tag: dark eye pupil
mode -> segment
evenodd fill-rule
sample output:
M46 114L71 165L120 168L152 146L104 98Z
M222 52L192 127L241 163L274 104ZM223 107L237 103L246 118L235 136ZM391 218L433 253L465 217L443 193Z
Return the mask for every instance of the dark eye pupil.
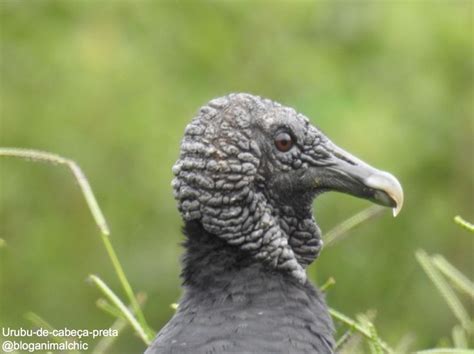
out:
M285 152L291 149L293 142L291 136L287 133L281 133L276 136L275 141L275 145L279 151Z

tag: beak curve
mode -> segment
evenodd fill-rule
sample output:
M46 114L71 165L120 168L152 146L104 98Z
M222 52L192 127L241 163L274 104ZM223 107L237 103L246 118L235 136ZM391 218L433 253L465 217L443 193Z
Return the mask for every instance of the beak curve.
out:
M387 172L379 170L367 164L329 141L325 142L325 148L329 156L325 162L324 166L313 167L316 188L333 190L370 200L378 204L392 208L394 217L398 215L403 205L404 196L402 187L398 180L391 174Z

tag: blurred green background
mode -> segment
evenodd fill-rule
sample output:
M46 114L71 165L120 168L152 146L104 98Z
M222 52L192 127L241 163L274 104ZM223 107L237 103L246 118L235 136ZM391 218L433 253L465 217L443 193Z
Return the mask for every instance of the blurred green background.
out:
M326 297L331 306L351 316L368 309L377 309L376 325L383 338L393 345L410 332L415 338L414 348L433 347L457 322L414 258L416 248L441 253L473 278L473 238L451 222L455 214L474 219L473 198L473 1L312 2L272 2L14 1L0 0L1 39L0 70L1 108L0 145L48 150L77 160L88 176L111 227L112 240L134 289L145 291L149 296L144 313L156 331L173 315L170 306L180 296L181 221L169 186L184 127L201 105L214 97L235 91L259 94L295 108L306 115L339 145L377 167L394 173L403 184L407 203L396 220L389 213L352 231L346 240L325 250L310 272L319 285L332 275L338 281ZM4 158L0 160L0 235L9 245L0 251L0 322L13 328L30 326L23 313L34 310L57 328L108 328L114 319L96 308L97 289L84 281L88 274L96 273L122 294L92 218L68 169ZM316 200L315 215L324 232L370 203L332 192ZM129 329L114 347L117 352L141 352L145 347Z

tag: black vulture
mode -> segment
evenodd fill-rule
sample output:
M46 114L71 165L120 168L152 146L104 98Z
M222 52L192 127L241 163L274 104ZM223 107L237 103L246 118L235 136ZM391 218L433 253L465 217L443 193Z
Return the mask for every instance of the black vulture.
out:
M217 98L202 107L185 130L180 156L173 169L175 177L172 183L179 210L184 221L185 247L182 275L184 291L176 313L158 334L145 353L332 353L334 349L333 326L323 295L307 279L305 268L316 259L322 248L321 233L312 214L312 202L317 195L332 190L350 194L393 208L396 215L402 206L403 194L400 184L391 174L377 170L336 146L301 113L270 100L248 94L239 93Z

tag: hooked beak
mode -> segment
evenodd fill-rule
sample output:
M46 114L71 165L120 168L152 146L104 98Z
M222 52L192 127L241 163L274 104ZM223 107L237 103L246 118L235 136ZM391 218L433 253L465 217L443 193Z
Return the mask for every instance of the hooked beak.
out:
M393 208L393 215L397 216L401 209L403 204L403 190L398 180L390 173L378 170L350 154L329 141L326 141L325 148L329 155L324 164L326 165L314 168L316 188L333 190L370 200L378 204Z

